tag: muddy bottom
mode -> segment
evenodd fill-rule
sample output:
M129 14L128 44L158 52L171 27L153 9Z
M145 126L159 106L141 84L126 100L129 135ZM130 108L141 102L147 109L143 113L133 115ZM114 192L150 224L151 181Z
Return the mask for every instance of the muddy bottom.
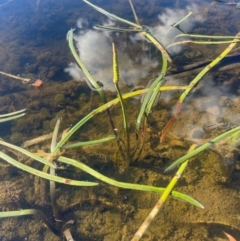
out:
M225 131L224 127L233 127L240 122L239 108L240 100L238 96L223 91L218 95L213 96L211 92L205 91L209 84L203 79L204 88L198 89L189 97L184 105L181 113L163 142L159 142L161 131L171 116L171 108L179 93L172 92L167 103L166 98L162 98L149 118L143 149L137 160L128 160L121 158L116 143L78 148L63 154L83 162L104 175L119 181L165 187L170 181L175 172L164 174L164 169L178 158L185 155L192 143L201 144ZM188 195L199 201L205 208L201 209L176 199L169 198L149 227L141 240L203 240L226 240L223 230L236 238L240 238L239 195L240 170L238 144L231 146L222 142L192 158L174 190ZM58 184L56 191L57 199L63 223L74 219L74 223L70 228L75 240L121 241L130 240L159 198L159 194L147 192L122 189L97 181L100 184L96 187L75 187ZM3 112L12 111L24 107L28 109L27 115L14 121L1 124L4 128L12 131L11 135L5 133L3 128L2 138L17 145L22 145L24 141L52 132L58 117L62 117L61 129L62 131L100 105L99 96L95 93L91 93L85 84L71 81L58 84L54 83L45 84L42 89L36 89L29 86L22 86L22 91L0 96L0 108ZM17 169L2 161L1 178L2 197L0 202L2 211L36 208L45 212L50 222L54 223L49 194L49 183ZM36 216L1 218L0 239L8 241L35 240L64 240L64 238L54 235L44 224L41 218ZM79 140L85 141L102 138L112 134L105 113L95 116L80 129L70 141ZM139 100L134 99L126 101L130 125L131 153L136 146L135 122L138 112ZM78 169L71 167L63 166L57 171L59 175L81 180L96 181L96 179ZM111 110L116 127L120 135L123 136L122 118L119 106L113 106ZM43 142L26 148L34 152L40 149L49 152L51 138ZM21 155L12 154L15 158L36 168L42 168ZM112 99L116 97L113 93L107 92L107 98ZM219 125L212 127L223 120L229 125Z

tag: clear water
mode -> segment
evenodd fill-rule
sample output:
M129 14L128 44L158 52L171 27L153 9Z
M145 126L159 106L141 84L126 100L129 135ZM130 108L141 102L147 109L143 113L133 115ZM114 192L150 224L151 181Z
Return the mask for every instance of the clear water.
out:
M82 59L92 74L102 85L108 99L116 98L115 88L112 82L112 58L111 43L113 39L118 49L120 74L120 87L125 93L135 89L145 87L151 79L158 75L162 60L158 50L137 32L112 33L93 29L94 25L114 25L113 21L108 19L79 0L0 0L0 71L22 77L32 79L28 84L22 84L19 80L0 75L0 114L24 108L28 109L26 117L7 123L1 123L0 136L10 142L20 145L27 140L52 132L58 117L62 117L61 130L71 126L101 104L96 92L90 90L82 73L77 69L66 40L67 33L71 28L75 28L75 40ZM170 134L163 143L158 143L161 131L171 116L172 110L182 91L164 92L149 119L148 132L145 145L141 158L123 171L119 168L124 160L116 160L116 148L113 144L79 148L76 152L69 152L68 155L82 161L101 173L117 180L164 187L169 183L173 175L164 173L164 169L175 160L186 153L192 142L203 143L221 133L225 130L217 127L207 133L204 130L222 121L233 127L240 124L239 108L240 104L239 93L238 65L232 66L232 60L223 63L206 75L184 102L181 114L172 128ZM175 189L195 198L205 206L204 210L198 209L188 204L172 199L168 200L141 240L227 240L223 233L225 231L240 240L239 205L239 160L238 143L234 148L227 148L224 143L216 146L213 151L206 151L199 155L191 162ZM73 219L76 223L71 229L74 240L130 240L159 198L157 194L113 188L101 182L97 188L85 188L57 185L57 200L60 207L67 209L62 214L63 223ZM239 32L239 11L234 1L230 4L214 1L148 1L132 0L139 20L166 48L174 42L192 39L175 37L183 32L191 34L234 36ZM4 194L0 206L2 211L24 209L33 207L43 210L51 222L54 222L50 204L48 183L43 182L3 162L0 181ZM64 238L55 236L43 223L39 217L1 218L0 239L13 241L30 240L64 240ZM172 69L215 58L225 49L228 44L217 45L183 43L169 47L168 51L173 60ZM104 113L90 120L72 139L83 141L102 138L111 133ZM93 3L121 17L135 22L128 0L111 1L100 0ZM131 140L134 144L135 138L134 129L139 106L139 98L126 101L131 130ZM166 78L166 85L184 85L189 83L200 70L191 70L182 75L171 75ZM93 177L71 168L58 171L58 175L84 180L95 181ZM114 107L113 112L115 124L121 136L124 129L119 107ZM29 148L34 152L40 149L49 152L50 140ZM22 191L23 198L14 203L11 198L16 189ZM43 168L20 156L11 154L20 161L40 169ZM176 28L170 27L191 12L190 16ZM43 82L43 87L39 89L32 85L39 77ZM236 65L239 61L237 56L233 61ZM116 23L116 27L127 27ZM220 69L227 65L228 69ZM6 180L14 184L14 188Z

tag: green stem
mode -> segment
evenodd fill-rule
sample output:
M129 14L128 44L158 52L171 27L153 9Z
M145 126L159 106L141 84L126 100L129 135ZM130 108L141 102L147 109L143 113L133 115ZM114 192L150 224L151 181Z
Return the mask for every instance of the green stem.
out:
M137 231L131 241L136 241L140 240L140 239L147 229L151 223L162 207L165 202L167 198L171 193L173 189L187 165L187 160L186 162L182 164L177 172L170 182L167 186L160 198L155 205L147 217ZM189 151L193 150L195 146L196 145L192 145ZM203 206L200 208L204 208Z
M143 102L141 106L140 111L137 118L136 125L136 131L138 134L140 127L142 118L145 112L146 108L147 105L151 97L153 91L156 87L159 82L161 82L164 76L164 75L162 72L152 84L149 88L147 92L144 97Z
M61 147L63 149L67 149L79 147L83 146L87 146L94 145L103 144L103 143L111 141L116 140L116 137L114 136L109 136L101 139L90 141L83 142L79 142L71 144L66 145Z
M70 49L76 61L81 68L84 73L90 82L99 94L103 102L103 103L107 103L107 100L105 95L102 90L102 89L97 83L87 69L84 64L79 57L74 47L73 38L73 29L72 29L68 31L67 37ZM113 133L116 137L116 139L118 139L117 136L118 137L111 115L110 110L108 109L106 109L106 113L108 117L109 122ZM118 141L118 145L121 150L121 147L119 143Z
M115 85L115 86L119 99L122 111L124 125L125 135L126 133L127 145L127 158L129 161L130 143L129 130L127 117L126 112L126 110L122 95L122 94L119 87L118 82L119 84L119 75L118 60L117 51L114 43L112 43L113 59L113 82Z
M156 187L145 185L136 184L121 182L112 179L103 175L91 168L79 161L69 158L62 156L58 158L58 162L64 163L78 168L84 171L98 179L104 182L117 187L129 189L144 191L147 191L159 193L163 193L165 189L163 188ZM187 195L174 191L170 194L175 198L177 198L190 203L198 207L202 207L202 206L199 202Z
M237 37L235 36L221 36L205 35L189 34L180 34L176 36L175 39L179 37L187 37L196 38L200 38L215 39L233 39ZM240 38L239 36L238 38Z
M26 111L26 109L22 109L22 110L17 111L5 114L2 114L1 113L0 118L8 117L19 114L25 111Z
M173 43L167 46L167 49L174 46L182 44L187 44L191 43L196 44L202 44L206 45L211 44L209 45L214 44L224 44L235 43L239 43L240 41L240 40L236 40L222 41L198 41L188 40L184 40L184 41Z
M167 51L159 41L152 35L151 34L146 28L138 24L136 24L127 20L121 18L115 15L110 13L103 9L93 4L86 0L82 0L85 2L96 10L100 12L106 16L110 17L110 18L115 20L118 21L125 23L133 27L134 27L134 29L140 30L142 34L154 44L161 52L166 57L170 64L172 61Z
M26 109L22 109L22 110L17 111L5 114L1 114L0 117L0 123L12 120L14 119L19 118L25 115L26 114L22 112L26 111Z
M30 215L39 215L47 226L52 232L58 236L61 234L59 230L57 230L55 226L49 222L47 218L42 211L35 209L23 209L25 210L16 211L12 211L0 212L0 218L10 217L14 217Z
M148 116L151 111L152 107L154 104L159 93L159 90L162 85L164 81L164 77L166 73L167 69L167 60L165 56L163 55L162 54L162 59L163 63L161 73L162 77L161 79L157 84L153 91L153 93L150 98L150 99L147 104L146 111L146 116Z
M240 130L240 126L237 127L226 132L218 136L204 144L197 148L193 151L185 155L177 160L167 168L166 167L165 172L171 171L173 169L177 166L184 162L188 159L192 157L206 149L211 146L225 138L226 138L232 135L236 132Z
M56 146L52 154L57 154L62 147L69 139L80 127L97 114L102 112L111 107L119 103L120 99L118 98L116 98L112 100L105 104L104 104L91 112L81 120L67 132L67 133ZM131 92L130 92L121 96L123 97L121 98L126 99L131 98L145 93L149 91L149 90L152 86L148 89L139 90ZM177 90L181 88L181 86L175 86L169 87L165 86L160 88L161 91L172 90ZM154 81L156 82L160 80L161 78L161 76ZM184 90L186 87L187 86L184 86Z
M22 148L6 142L2 140L0 140L0 145L2 145L8 147L17 151L31 158L40 162L53 168L57 168L56 167L53 163L38 156Z
M9 156L4 153L0 151L0 157L9 163L22 170L32 174L36 176L38 176L48 180L52 181L69 185L82 186L93 186L98 185L98 183L82 181L74 180L61 177L57 176L53 176L49 174L38 170L23 164L15 160Z
M165 38L172 28L173 28L177 26L181 24L179 23L181 23L187 19L192 13L193 12L189 12L186 16L176 23L169 28L166 32L162 40L163 42Z

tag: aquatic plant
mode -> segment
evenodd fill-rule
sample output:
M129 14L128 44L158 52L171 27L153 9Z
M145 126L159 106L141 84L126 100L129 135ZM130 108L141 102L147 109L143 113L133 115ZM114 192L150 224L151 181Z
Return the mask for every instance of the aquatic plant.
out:
M155 101L166 74L168 61L171 65L172 61L167 51L158 40L154 38L146 28L140 25L131 1L130 4L137 24L136 24L112 14L100 8L86 0L82 0L98 11L110 18L124 23L133 27L132 29L118 28L111 26L97 26L97 29L101 29L111 31L138 31L149 40L161 51L162 57L162 68L158 77L149 88L143 100L136 124L136 128L137 140L139 135L140 127L142 127L143 132L142 136L144 136L144 130L147 122L147 118L152 109L153 105ZM172 181L168 186L152 211L132 239L132 240L136 241L140 239L151 222L167 198L187 164L187 160L212 145L223 139L235 136L239 131L239 126L218 136L194 150L195 146L190 149L190 153L180 158L165 170L168 171L181 164L182 164ZM183 101L188 94L207 72L222 60L235 46L239 41L239 33L234 37L225 37L232 39L226 41L210 42L210 44L230 43L230 45L215 59L200 72L189 84L180 97L175 107L173 115L166 126L162 131L160 139L162 141L166 133L177 118L180 112ZM115 82L118 78L118 71L116 61L116 54L114 54L114 75ZM206 44L206 41L194 41L190 40L189 42L197 44ZM122 108L125 126L126 124L126 117L124 108L122 103ZM186 42L179 42L168 46L170 47L177 44L182 44ZM179 21L180 22L185 20L190 14L188 14L185 18ZM216 36L212 38L221 38L221 36ZM144 115L144 122L141 121ZM130 151L128 147L126 151ZM120 95L119 90L118 91L118 95ZM116 51L114 46L114 52ZM120 97L121 101L122 102L122 98ZM141 154L141 147L140 152Z
M0 217L7 217L29 215L39 215L50 229L57 235L61 235L61 233L64 233L63 228L64 224L57 220L61 220L58 207L56 203L55 194L55 182L63 183L68 185L85 186L93 186L98 184L93 182L88 182L73 180L67 178L63 178L59 176L55 176L55 170L57 166L53 162L54 160L63 163L77 167L93 176L102 181L114 186L124 188L136 190L148 191L160 193L163 193L165 189L163 188L155 187L147 185L142 185L123 182L120 182L107 177L90 168L79 161L69 158L63 156L64 151L60 151L71 147L71 145L64 147L64 144L76 130L76 126L71 129L61 141L57 144L56 140L60 123L60 118L56 124L52 137L51 149L51 153L38 152L34 154L20 147L11 144L4 141L0 140L0 145L10 148L9 151L16 151L20 152L33 159L45 164L45 168L41 171L21 163L8 155L0 151L0 157L4 160L20 169L45 179L50 180L50 189L51 199L54 216L55 216L56 226L50 223L45 216L40 210L36 209L26 209L18 211L12 211L0 212ZM173 191L171 195L176 198L181 199L199 207L203 207L200 203L188 196L177 192ZM86 145L96 144L96 141L83 143ZM101 142L110 141L114 139L110 138L108 140L104 139L97 142ZM50 168L50 174L45 172ZM69 236L65 238L69 241ZM40 157L44 155L44 158Z
M6 114L1 114L0 117L0 123L3 122L5 122L16 119L17 118L19 118L25 115L27 113L23 113L27 110L26 109L22 109L22 110L17 111Z
M221 40L217 44L230 42L230 46L219 56L208 65L186 86L163 86L168 69L171 67L172 60L167 50L149 31L145 26L141 26L135 14L136 24L124 19L118 17L84 0L88 4L98 11L115 20L130 25L130 28L119 28L100 26L96 28L112 31L135 31L139 32L154 45L160 51L162 58L162 65L160 70L160 75L146 88L123 94L119 86L119 70L117 52L115 43L112 44L113 60L113 82L115 86L118 97L112 100L107 100L105 93L90 73L77 53L74 44L74 29L68 31L68 41L70 49L77 63L87 77L92 89L96 90L101 98L102 104L81 119L61 136L59 142L58 140L61 118L57 119L53 133L51 135L51 142L48 153L42 149L34 152L27 150L27 144L22 147L0 140L0 145L6 148L7 153L0 151L0 158L14 166L32 175L40 177L49 181L50 187L49 193L51 200L51 206L54 219L54 222L50 222L42 211L36 208L0 212L0 218L28 215L39 215L52 232L59 236L63 234L67 240L73 240L69 227L74 222L71 219L63 223L63 215L57 201L55 184L58 183L75 186L84 186L89 188L92 186L97 186L99 182L81 181L56 175L60 164L66 165L66 168L73 167L87 173L100 181L116 187L149 192L154 192L161 195L161 196L152 210L132 239L134 241L139 240L162 207L169 196L184 201L197 207L203 208L202 204L193 198L185 194L175 191L175 186L182 174L191 158L222 140L227 140L230 144L238 141L239 137L240 127L238 126L222 133L198 146L194 144L189 148L189 152L181 157L166 169L166 172L170 171L180 165L179 169L166 187L159 187L135 183L118 181L102 174L72 156L70 151L75 148L84 147L88 147L94 145L106 145L111 142L116 143L116 149L114 154L116 164L121 157L124 163L125 170L137 160L141 160L141 154L145 145L149 118L154 106L160 92L175 90L184 90L176 106L174 117L174 121L176 121L186 96L208 71L230 52L237 42L239 42L239 35L229 37L230 40L224 41L222 36L216 37ZM106 136L98 139L83 141L74 141L71 139L81 127L102 112L106 112L108 121L110 125L113 135ZM143 100L139 108L136 120L134 133L129 129L129 117L127 113L127 106L125 101L130 98L144 94ZM110 107L119 104L121 106L123 133L116 131L113 115L110 111ZM20 162L17 157L13 158L8 152L15 154L20 153L39 163L44 165L43 170ZM26 109L6 115L1 115L2 121L6 121L23 116ZM194 43L208 44L206 41L190 41ZM184 44L183 40L181 42L173 44ZM165 137L165 130L162 131ZM169 47L174 46L170 44Z
M54 234L58 235L65 234L67 240L72 240L69 238L70 232L63 229L64 224L58 221L61 219L55 196L55 182L64 183L68 185L85 186L94 186L98 183L73 180L55 175L55 170L57 167L55 163L53 163L54 160L63 163L77 167L102 181L114 186L124 188L136 190L148 191L160 193L164 192L165 188L154 187L147 185L143 185L121 182L111 179L99 173L85 165L79 161L69 158L64 157L63 154L67 149L82 146L87 146L116 140L115 136L105 138L98 140L77 143L65 145L65 144L74 133L88 120L96 114L106 110L110 106L119 102L121 97L109 102L93 111L79 122L67 132L65 136L57 143L57 139L60 122L59 118L57 122L52 136L51 153L47 153L40 151L36 153L32 153L23 148L17 146L6 142L0 139L0 145L7 147L9 151L14 153L16 151L21 153L35 160L45 164L43 171L38 170L22 163L21 163L10 156L0 151L0 157L4 160L20 169L50 181L50 190L53 212L55 217L56 225L50 223L41 210L35 209L26 209L18 211L8 211L0 212L0 217L7 217L29 215L39 215ZM173 191L171 195L176 198L181 199L197 206L202 207L200 203L186 195ZM21 113L26 109L20 111L14 112L6 115L2 115L4 122L18 117L22 117L25 113ZM122 102L124 98L134 96L145 91L136 91L123 96ZM46 173L50 167L50 174Z
M166 134L166 133L173 124L174 122L177 118L181 110L182 104L184 100L189 93L194 87L202 78L205 74L209 71L225 57L235 46L239 39L240 35L240 33L239 32L236 36L236 37L226 49L200 72L189 84L187 88L185 90L181 95L179 99L174 108L173 115L163 130L162 133L161 137L161 141L162 141Z
M117 140L116 136L111 136L97 140L90 141L71 144L65 144L78 129L91 118L95 116L96 114L109 109L110 106L121 102L124 113L124 108L123 99L129 98L142 93L147 90L136 91L122 96L119 88L117 84L117 77L115 76L116 87L119 92L119 98L106 103L90 113L69 130L63 138L57 143L57 139L60 122L58 118L52 137L51 148L50 147L51 152L47 153L40 151L33 153L25 149L1 140L0 141L0 145L4 146L11 152L15 153L16 151L25 155L45 165L42 172L39 170L24 164L13 158L8 154L1 151L0 156L2 159L20 169L33 175L46 179L50 181L50 193L53 212L55 219L55 224L49 222L41 210L35 209L25 209L18 211L8 211L0 212L0 218L27 215L39 215L52 232L57 235L65 234L67 240L72 240L70 232L64 229L64 223L61 222L61 215L56 201L55 192L55 183L57 182L69 185L82 186L92 186L97 185L97 183L74 180L55 175L55 170L57 166L55 162L65 163L65 164L74 166L88 173L98 179L111 185L122 188L154 192L163 193L165 189L151 186L116 181L101 174L85 165L79 161L74 159L65 157L63 154L67 149L98 144ZM175 191L170 194L176 198L181 199L199 207L203 207L199 202L188 196ZM19 117L23 117L25 109L23 110L6 115L2 115L4 122ZM46 173L50 168L50 174ZM169 87L169 89L174 89L174 87ZM127 129L127 124L125 121L125 126ZM116 61L114 66L117 66Z

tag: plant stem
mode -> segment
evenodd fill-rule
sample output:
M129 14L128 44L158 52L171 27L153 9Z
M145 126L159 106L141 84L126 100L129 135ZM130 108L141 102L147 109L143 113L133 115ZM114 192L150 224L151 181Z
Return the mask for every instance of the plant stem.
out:
M55 226L49 222L47 218L42 211L35 209L23 209L25 210L16 211L12 211L0 212L0 218L9 217L13 217L29 215L39 215L47 226L52 232L58 236L61 234L59 230L57 230Z
M113 82L115 85L116 90L117 92L121 107L122 111L124 126L125 133L126 135L126 139L127 145L126 143L127 149L127 155L128 165L130 161L130 144L129 129L128 122L127 118L125 105L123 99L121 91L118 84L119 82L119 75L118 60L116 47L114 43L112 43L113 59Z
M64 163L78 168L104 182L117 187L135 190L146 191L154 192L159 193L163 193L165 189L160 187L156 187L147 185L134 184L132 183L120 182L105 176L91 168L84 164L78 160L76 160L62 156L58 158L58 162ZM183 201L189 202L189 203L198 207L202 207L202 204L187 195L174 191L171 193L172 197L179 199Z
M156 204L151 211L142 224L131 240L132 241L136 241L140 240L142 236L145 232L155 217L162 207L168 196L169 196L180 177L187 165L188 161L187 161L183 163L182 164L171 181L166 188L163 193L159 200L158 200ZM190 147L189 152L190 152L194 149L196 145L194 144Z
M166 167L165 172L167 172L173 169L177 166L184 162L188 159L203 151L204 150L220 141L235 134L236 132L240 130L240 126L239 126L235 128L225 132L222 134L216 137L204 144L200 146L193 151L188 154L183 156L177 160L167 168Z

